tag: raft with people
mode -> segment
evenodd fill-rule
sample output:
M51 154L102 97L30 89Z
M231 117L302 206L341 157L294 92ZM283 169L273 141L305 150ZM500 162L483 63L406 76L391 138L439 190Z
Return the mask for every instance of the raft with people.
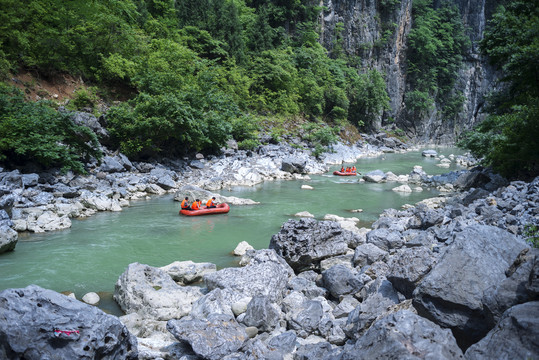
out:
M357 174L357 170L355 166L351 167L347 167L345 170L342 166L340 171L335 171L334 170L333 175L342 176L356 176Z
M228 213L230 209L229 205L226 203L221 203L213 207L202 206L200 209L194 210L183 209L179 211L179 214L187 216L193 216L206 215L217 214Z

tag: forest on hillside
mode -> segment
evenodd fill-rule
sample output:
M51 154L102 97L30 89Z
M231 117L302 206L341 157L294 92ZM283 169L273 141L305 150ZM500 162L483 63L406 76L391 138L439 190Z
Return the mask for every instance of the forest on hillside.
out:
M134 159L158 155L175 156L192 152L215 153L230 139L235 139L241 149L255 149L259 144L259 132L269 133L276 142L285 134L301 135L309 139L319 152L337 139L344 129L367 130L389 105L384 74L373 68L363 68L355 55L342 51L341 37L337 33L330 52L319 43L321 2L310 0L69 0L0 0L0 128L0 163L13 167L31 159L45 166L58 166L82 172L88 158L100 156L96 135L70 121L69 113L56 111L61 105L53 101L27 102L24 95L10 84L10 79L21 71L30 71L42 78L53 78L65 73L82 78L91 86L77 89L66 110L90 110L99 116L96 104L101 98L111 103L105 117L113 146ZM501 172L528 175L538 173L537 151L534 147L538 133L538 0L529 1L506 1L493 18L481 46L502 73L500 91L491 96L491 116L461 142ZM446 114L454 114L462 102L462 94L450 92L465 49L469 44L456 6L450 1L416 0L413 6L414 21L408 44L408 65L412 88L406 95L409 108L419 115L435 102L443 103ZM379 0L380 10L400 4L400 0ZM117 103L120 92L126 98Z

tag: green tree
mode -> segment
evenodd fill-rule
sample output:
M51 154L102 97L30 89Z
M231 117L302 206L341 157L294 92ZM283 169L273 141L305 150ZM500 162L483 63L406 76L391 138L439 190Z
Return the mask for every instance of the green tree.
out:
M23 165L29 162L34 162L45 167L61 167L66 170L70 169L80 173L85 172L83 165L93 157L100 160L101 154L98 145L97 137L89 128L77 125L72 121L70 113L61 113L50 107L47 102L32 103L26 102L22 93L15 88L0 84L0 162L12 166Z
M471 132L466 133L459 145L470 149L477 156L484 157L483 162L507 177L514 178L518 177L527 178L539 175L539 150L537 146L539 133L539 0L531 1L513 1L505 6L500 6L488 24L481 46L484 53L488 55L490 60L502 73L500 90L490 98L489 116Z
M416 0L413 4L414 23L408 38L409 43L407 60L408 64L408 79L411 89L407 94L405 100L407 107L412 110L414 116L418 118L424 115L432 106L436 102L440 104L442 108L447 104L451 104L452 108L459 107L455 102L463 98L452 93L457 76L456 75L462 63L463 55L469 45L469 40L465 33L465 28L461 20L460 14L456 6L446 1L442 1L440 5L436 8L433 0Z

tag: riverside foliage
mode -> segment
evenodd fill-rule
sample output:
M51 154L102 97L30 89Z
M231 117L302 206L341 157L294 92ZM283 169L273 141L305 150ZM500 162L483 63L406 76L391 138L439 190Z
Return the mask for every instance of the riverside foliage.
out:
M539 0L531 1L514 1L499 7L487 27L481 48L491 61L503 74L497 91L491 94L488 109L489 114L486 120L477 126L475 131L467 133L460 143L461 146L468 148L476 155L484 158L484 163L491 166L505 176L529 178L539 175L539 150L537 143L539 134Z
M264 117L287 116L315 122L322 121L335 128L350 122L360 127L372 122L389 103L382 75L375 70L358 71L341 59L333 59L318 42L317 17L321 9L308 0L286 1L208 0L186 1L158 0L92 1L32 0L26 1L4 0L0 20L0 77L21 69L31 69L45 78L67 72L104 87L130 89L130 100L112 107L107 115L108 128L116 145L131 157L145 157L157 154L179 154L193 151L214 152L233 136L246 147L255 147L257 126L249 126L250 134L238 130L238 124L253 124L249 119Z

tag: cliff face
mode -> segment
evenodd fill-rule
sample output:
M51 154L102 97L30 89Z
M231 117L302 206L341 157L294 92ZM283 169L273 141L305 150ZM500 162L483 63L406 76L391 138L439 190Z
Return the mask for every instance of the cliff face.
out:
M386 112L373 124L375 128L393 122L419 142L442 144L453 143L462 132L471 128L484 118L483 109L485 95L492 90L495 74L479 51L478 42L483 36L485 25L495 9L498 0L450 0L458 7L472 44L464 58L463 63L456 80L454 90L462 93L465 98L464 103L457 116L450 119L443 115L439 103L420 118L414 117L406 108L404 101L404 93L412 89L406 78L407 66L407 45L408 35L413 25L412 0L321 0L319 4L325 8L320 17L321 29L320 41L330 52L341 51L359 58L361 71L375 68L385 76L391 109ZM441 1L436 0L434 6L438 6Z

